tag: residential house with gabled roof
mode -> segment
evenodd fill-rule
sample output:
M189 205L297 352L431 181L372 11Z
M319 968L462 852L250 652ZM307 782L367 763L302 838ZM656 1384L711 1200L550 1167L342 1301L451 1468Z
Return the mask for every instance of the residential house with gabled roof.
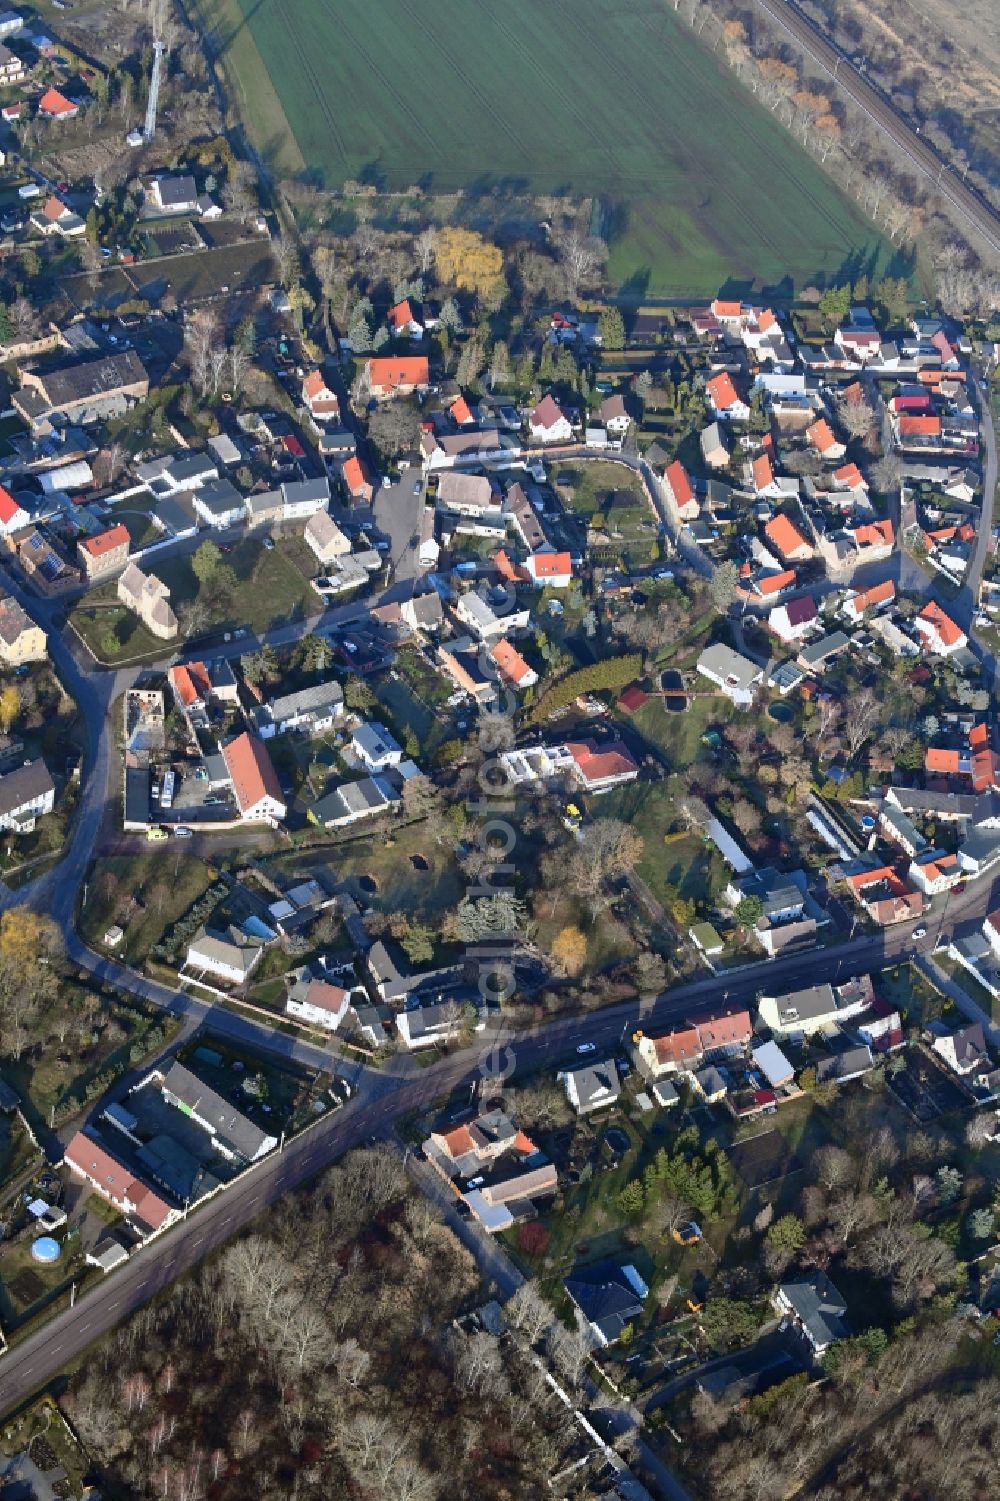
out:
M818 455L827 461L840 461L846 453L846 445L838 440L828 420L823 417L818 419L806 429L806 436Z
M110 528L78 542L78 554L88 581L92 582L109 577L127 565L131 539L127 527L121 522Z
M78 239L86 234L86 224L83 218L74 212L55 195L51 195L40 209L31 214L30 221L33 228L46 237L55 235L65 239Z
M817 1357L823 1355L836 1341L845 1337L848 1332L846 1322L847 1304L824 1271L814 1270L795 1280L782 1283L775 1292L773 1302L778 1312L791 1320Z
M576 779L583 790L594 794L606 792L617 786L633 781L638 777L639 768L623 742L605 742L598 748L592 741L567 742Z
M765 524L764 533L768 543L786 564L808 561L813 555L813 548L794 521L786 513L778 512Z
M963 878L956 854L939 850L933 850L921 853L911 861L907 874L908 878L918 890L929 896L941 894L955 886Z
M10 667L18 667L37 660L45 660L47 656L47 638L44 630L28 614L13 596L0 596L0 661Z
M895 583L889 579L868 589L853 592L848 596L841 608L841 612L852 622L860 620L868 610L889 604L895 599Z
M564 1290L585 1321L593 1342L601 1348L618 1341L627 1326L641 1316L648 1293L648 1287L634 1266L613 1261L604 1261L576 1269L564 1279Z
M351 551L351 543L327 510L318 510L309 518L304 531L304 539L320 564L326 566L340 558L349 555Z
M719 422L715 421L704 428L699 435L699 442L703 461L709 469L724 469L729 465L731 454Z
M712 316L718 323L729 326L740 326L751 310L744 307L741 301L716 297L710 305L710 312Z
M622 438L627 435L631 424L631 418L626 407L624 399L621 394L614 394L604 398L599 409L599 413L602 424L609 435L616 438Z
M806 595L791 600L772 609L768 615L768 627L785 643L799 642L809 635L816 627L818 620L818 611L815 601L811 595Z
M37 112L41 117L63 121L75 118L79 111L79 106L69 99L55 88L50 88L38 99Z
M570 419L550 392L540 400L531 413L528 419L529 433L532 441L540 443L569 443L573 437L573 426Z
M172 1207L149 1186L141 1181L90 1132L81 1130L75 1134L65 1148L63 1162L72 1172L85 1181L103 1198L147 1233L160 1231L180 1216L180 1209Z
M932 1044L933 1049L946 1063L953 1072L961 1076L966 1076L992 1067L982 1025L976 1021L952 1033L936 1037Z
M567 588L571 582L573 575L572 555L568 552L540 551L529 555L524 564L524 570L529 580L540 588Z
M689 476L681 460L674 460L664 471L664 482L679 516L684 521L695 520L701 511Z
M341 467L341 476L344 488L350 501L354 504L369 505L374 497L374 485L367 465L357 454L353 454L345 459Z
M317 422L324 423L339 419L340 405L338 396L329 386L321 370L315 368L303 378L301 390L302 399L310 414Z
M502 680L517 691L522 691L538 682L538 674L510 642L504 637L491 648L488 653Z
M429 363L426 356L403 357L396 356L370 357L364 368L364 382L371 396L378 401L425 391L429 385Z
M424 333L424 324L416 317L412 304L407 298L391 306L387 318L390 335L394 338L421 339Z
M13 497L4 487L0 484L0 535L6 536L29 525L31 518L29 513L20 502Z
M241 818L246 821L264 821L273 823L286 817L287 807L279 779L264 744L257 736L245 732L222 747L222 754L233 788Z
M301 969L286 976L287 990L285 1005L285 1013L331 1033L336 1032L347 1014L351 1000L351 992L326 977L323 973L308 969Z
M749 404L739 394L729 372L723 371L706 381L705 390L715 416L721 420L745 422L749 420L750 412Z
M586 1064L565 1070L558 1076L563 1083L569 1103L578 1115L588 1114L601 1109L609 1108L618 1102L621 1092L621 1084L615 1060L609 1058L598 1062Z
M0 830L21 834L32 833L38 818L52 811L55 797L55 786L44 760L27 761L0 776Z
M865 977L834 988L828 982L806 987L781 995L762 995L758 1002L758 1026L770 1030L775 1037L799 1040L820 1032L830 1032L844 1021L861 1014L870 1004L873 995L870 983Z
M915 619L914 624L923 639L924 645L933 655L950 656L964 648L967 643L967 636L936 601L931 600Z
M454 400L449 408L449 415L453 423L458 427L473 425L475 421L473 414L464 395L460 393Z
M847 885L859 904L875 922L882 926L913 920L921 915L924 905L924 895L910 887L889 865L848 874Z

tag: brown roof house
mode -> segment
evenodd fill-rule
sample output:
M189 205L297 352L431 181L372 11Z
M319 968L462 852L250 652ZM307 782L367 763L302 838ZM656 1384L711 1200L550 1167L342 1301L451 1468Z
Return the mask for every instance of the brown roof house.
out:
M135 613L150 632L160 640L170 640L176 637L179 629L177 617L169 602L170 591L168 586L154 575L144 573L133 563L129 563L118 581L118 597L123 604Z
M6 665L15 667L37 660L43 660L47 657L46 635L43 629L34 621L14 598L10 596L0 599L0 658Z

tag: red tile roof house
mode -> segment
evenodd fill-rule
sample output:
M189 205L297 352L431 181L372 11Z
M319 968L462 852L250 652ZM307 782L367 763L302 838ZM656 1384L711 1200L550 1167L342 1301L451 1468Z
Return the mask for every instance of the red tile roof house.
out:
M887 865L873 870L856 873L847 878L848 885L856 899L869 916L882 927L920 917L925 902L923 895L909 886Z
M808 595L790 601L771 610L768 616L768 625L772 632L784 642L789 643L800 641L810 634L818 620L818 611L813 597Z
M908 878L916 888L928 895L940 894L954 886L963 878L956 854L938 851L923 854L912 860L907 872Z
M41 117L62 120L73 119L79 112L79 107L55 89L49 89L38 101L37 112Z
M764 528L765 536L769 544L777 553L783 562L789 563L806 561L813 556L813 548L793 521L783 513L777 513Z
M370 395L378 401L425 391L429 385L429 363L426 357L400 357L390 356L370 358L364 368L364 382Z
M339 398L334 391L330 389L321 371L317 369L310 372L303 380L301 390L302 400L314 418L323 422L339 418L340 410Z
M544 443L570 443L573 437L573 429L571 421L551 394L546 394L529 415L528 423L530 436L533 441Z
M837 439L828 421L824 418L820 418L806 429L806 436L820 457L829 460L839 460L843 458L846 452L846 446Z
M664 471L664 481L679 516L684 521L694 520L698 517L700 510L690 479L684 466L679 460L674 460Z
M964 648L967 643L967 636L936 602L931 601L915 619L914 624L923 638L925 647L935 655L948 656Z
M130 1170L91 1136L83 1131L78 1131L66 1147L63 1161L72 1172L90 1184L100 1196L149 1233L160 1231L180 1216L180 1211L167 1204L153 1189L134 1177Z
M389 311L387 319L391 335L396 338L421 339L424 332L424 326L415 316L411 303L407 300L403 300L392 307Z
M460 394L452 403L449 409L449 414L453 422L460 427L472 424L475 420L472 412L464 395Z
M710 311L713 317L723 324L732 325L740 325L749 317L752 310L749 306L744 306L741 301L737 301L715 298L710 305Z
M222 754L232 783L241 818L245 821L273 823L285 819L287 809L283 792L271 759L263 743L256 737L247 732L222 747Z
M855 527L849 534L853 536L854 542L859 554L859 562L863 564L871 562L884 560L890 556L893 550L895 537L892 520L885 519Z
M525 572L530 580L538 587L566 588L573 578L572 558L570 552L538 552L530 555L524 565Z
M88 581L106 578L122 570L127 565L131 538L126 526L121 523L94 536L81 540L78 544L78 553Z
M721 419L729 421L749 421L750 406L738 393L729 372L722 372L707 381L705 389L715 415Z
M538 683L538 674L506 638L502 638L489 652L489 656L504 681L519 691Z
M370 475L364 462L356 455L352 455L342 464L341 477L348 496L355 504L369 504L373 498L374 488Z
M0 487L0 535L6 536L29 525L30 521L30 515L1 484Z
M841 611L848 619L856 621L862 617L867 609L888 603L895 599L895 583L890 579L867 590L857 592L845 601Z
M591 742L567 742L567 748L575 764L574 770L576 778L583 790L596 795L623 784L638 778L639 768L624 744L620 742L605 743L599 749Z

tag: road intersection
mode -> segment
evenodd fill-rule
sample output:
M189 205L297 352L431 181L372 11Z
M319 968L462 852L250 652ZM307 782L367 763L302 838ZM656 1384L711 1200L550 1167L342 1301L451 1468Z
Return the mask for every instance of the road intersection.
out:
M661 994L567 1016L515 1031L502 1017L485 1037L425 1068L403 1054L377 1069L346 1062L329 1047L301 1039L158 982L84 944L76 929L77 900L111 809L114 745L110 710L143 668L111 670L98 667L71 631L63 631L58 602L30 598L9 571L4 583L47 629L51 659L68 692L75 697L87 733L77 817L61 861L19 891L0 890L0 910L24 904L48 914L60 927L69 959L102 982L180 1017L187 1032L205 1024L234 1040L346 1078L353 1092L349 1102L273 1153L220 1194L134 1253L128 1263L10 1348L0 1363L0 1414L23 1401L109 1329L243 1229L275 1199L321 1172L345 1152L371 1138L388 1137L400 1120L474 1084L560 1066L583 1040L614 1053L638 1027L665 1027L707 1006L752 1007L761 993L779 993L872 970L932 951L939 943L972 930L1000 903L1000 882L973 882L955 893L921 939L910 922L811 952L758 961L723 975L708 974ZM344 605L267 633L211 647L208 656L240 656L268 643L286 645L312 630L346 624L366 613L365 606ZM690 554L658 480L642 461L621 459L642 478L652 506L686 558ZM987 414L985 533L992 527L991 480L996 480L996 448ZM981 574L985 541L975 556ZM963 617L975 605L963 598Z

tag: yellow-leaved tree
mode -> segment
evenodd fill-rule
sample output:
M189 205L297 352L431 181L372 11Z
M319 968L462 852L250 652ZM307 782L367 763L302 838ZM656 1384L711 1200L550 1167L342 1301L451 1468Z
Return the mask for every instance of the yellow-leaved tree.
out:
M441 283L477 293L482 297L488 297L498 284L503 274L503 257L500 249L475 231L449 226L439 231L434 248L435 268Z
M553 940L551 948L552 958L565 973L572 976L578 974L582 969L586 961L587 951L587 938L580 928L574 925L567 925L560 930Z

